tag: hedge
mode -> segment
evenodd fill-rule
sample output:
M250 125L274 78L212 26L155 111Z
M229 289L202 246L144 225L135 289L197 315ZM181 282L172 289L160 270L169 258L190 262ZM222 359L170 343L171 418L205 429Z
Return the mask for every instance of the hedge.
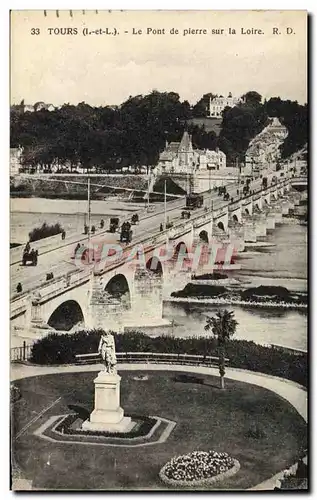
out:
M29 234L29 241L32 242L37 241L44 238L56 235L63 232L63 230L62 226L58 223L57 223L53 225L48 225L48 224L44 222L41 227L37 227L32 230Z
M251 341L241 340L230 340L226 347L226 355L229 359L228 363L230 367L246 369L257 372L261 372L291 380L307 387L307 354L291 354L282 350L263 346ZM133 331L121 334L113 333L117 352L134 352L173 353L217 356L217 344L215 339L210 336L183 338L164 335L157 337L150 337L141 332ZM71 334L61 334L53 333L39 340L33 345L30 361L36 364L48 365L65 364L75 363L75 355L80 354L96 353L103 329L88 331L84 330Z

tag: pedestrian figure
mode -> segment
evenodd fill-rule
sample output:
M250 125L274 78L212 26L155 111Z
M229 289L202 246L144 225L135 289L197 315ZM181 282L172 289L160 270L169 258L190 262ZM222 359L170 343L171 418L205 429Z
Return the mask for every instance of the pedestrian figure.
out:
M164 231L163 230L163 225L161 222L160 227L160 232Z
M16 289L17 293L21 293L22 291L22 284L19 282L17 285Z

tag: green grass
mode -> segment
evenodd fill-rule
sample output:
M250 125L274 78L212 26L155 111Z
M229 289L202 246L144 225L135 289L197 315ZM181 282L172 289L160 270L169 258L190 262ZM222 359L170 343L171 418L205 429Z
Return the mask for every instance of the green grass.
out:
M225 392L218 389L218 378L205 376L203 384L175 382L176 372L139 372L148 374L149 378L145 381L134 380L135 372L123 371L121 383L121 404L127 416L132 413L161 416L178 422L166 443L138 448L121 448L55 443L50 443L33 435L34 431L51 416L70 412L68 405L79 405L91 411L93 407L93 381L97 373L92 372L41 376L14 382L21 390L22 398L13 405L12 427L14 435L42 410L61 396L61 400L50 409L13 444L13 461L23 472L25 478L33 480L33 487L42 489L167 489L158 478L159 469L175 455L184 454L197 450L208 450L225 451L240 461L241 469L237 474L221 485L222 489L247 489L268 478L294 462L300 449L306 447L306 424L288 403L271 392L255 386L227 380ZM265 431L265 437L260 439L248 438L248 431L255 422Z
M221 131L222 118L215 118L203 117L201 118L194 118L191 120L191 124L192 123L199 126L203 126L204 124L206 132L214 131L218 137Z

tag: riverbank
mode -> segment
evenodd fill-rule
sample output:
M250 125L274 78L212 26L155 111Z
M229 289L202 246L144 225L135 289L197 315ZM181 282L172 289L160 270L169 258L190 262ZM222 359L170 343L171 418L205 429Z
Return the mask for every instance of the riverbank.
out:
M14 177L10 177L10 197L17 197L21 196L28 197L35 196L45 198L55 198L62 197L65 199L87 199L87 180L88 178L86 174L74 174L70 175L64 174L60 175L56 174L39 176L35 175L20 174ZM127 189L131 191L136 190L141 190L145 193L147 189L148 179L146 175L127 175L96 175L90 176L91 180L91 197L101 197L117 188L124 190Z
M215 299L210 298L198 297L200 298L192 297L189 298L185 297L172 297L165 300L167 302L199 303L203 304L224 305L242 306L267 308L290 309L300 309L307 310L307 304L296 304L281 302L276 302L270 301L264 302L250 301L246 301L230 299L214 298Z

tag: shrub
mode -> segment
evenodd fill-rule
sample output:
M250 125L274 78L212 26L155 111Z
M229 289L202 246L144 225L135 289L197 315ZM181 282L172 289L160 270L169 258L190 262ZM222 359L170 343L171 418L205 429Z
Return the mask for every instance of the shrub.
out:
M63 232L63 227L58 223L57 223L53 225L49 225L45 222L44 222L41 227L37 227L32 230L29 234L29 241L32 242L37 241L44 238L58 234Z
M220 280L227 279L228 277L228 275L220 273L214 272L215 273L210 273L199 275L192 276L192 280Z
M242 299L246 299L251 298L254 296L269 296L274 297L280 300L289 301L290 299L290 293L287 288L279 286L266 286L260 285L260 286L244 290L241 294Z
M205 297L212 297L222 295L228 291L225 287L221 286L201 285L188 283L183 290L177 291L171 294L172 297L189 297L193 296L198 297L200 296Z
M10 399L11 403L15 403L17 401L21 398L21 392L19 388L13 384L11 384L10 389Z
M226 346L226 357L229 358L228 366L235 368L240 368L272 375L288 379L307 387L307 355L289 353L282 350L263 346L250 341L232 339ZM168 353L218 356L217 341L211 337L197 337L181 338L165 335L152 338L141 332L133 331L121 334L114 333L116 348L116 352L139 352ZM62 334L52 333L36 342L32 347L31 362L38 364L61 364L74 363L76 354L96 353L103 329L89 331L84 330L71 334Z

